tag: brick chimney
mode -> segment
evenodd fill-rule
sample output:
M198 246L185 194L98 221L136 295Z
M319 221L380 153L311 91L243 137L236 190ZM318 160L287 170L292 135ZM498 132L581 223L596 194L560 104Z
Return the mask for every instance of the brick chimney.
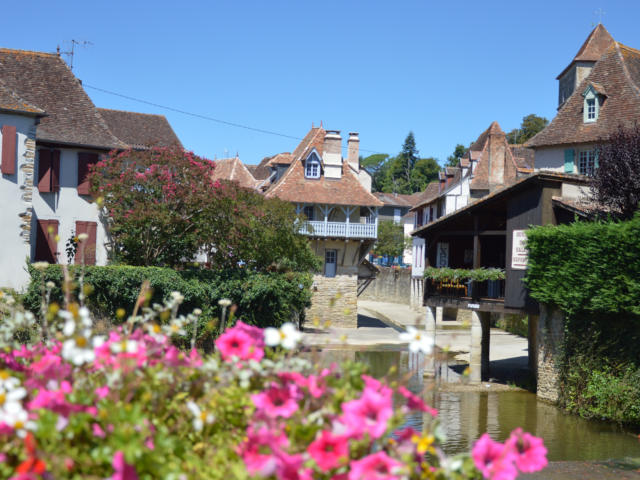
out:
M324 138L323 159L325 174L325 178L333 178L337 179L341 178L342 172L341 138L339 130L327 130Z
M359 137L357 132L349 132L348 145L348 162L353 169L356 173L360 171L359 158Z

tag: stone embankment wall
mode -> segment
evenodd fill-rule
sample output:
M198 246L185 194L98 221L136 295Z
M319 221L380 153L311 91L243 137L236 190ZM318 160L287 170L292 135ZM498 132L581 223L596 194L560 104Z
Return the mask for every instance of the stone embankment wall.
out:
M357 275L338 275L334 277L325 277L321 275L315 275L312 290L312 306L307 310L304 327L311 328L325 328L329 322L331 327L342 328L357 328Z
M551 402L555 403L559 400L560 383L559 360L562 353L562 348L564 337L564 315L560 311L541 305L536 335L537 339L537 396L542 399Z
M388 267L379 267L380 271L376 277L360 295L359 299L365 300L396 303L407 305L411 305L411 269L401 268L396 269Z

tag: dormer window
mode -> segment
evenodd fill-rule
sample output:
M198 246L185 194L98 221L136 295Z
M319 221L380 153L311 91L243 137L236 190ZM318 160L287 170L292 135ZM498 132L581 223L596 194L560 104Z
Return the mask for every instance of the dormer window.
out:
M601 92L592 84L590 84L583 94L584 99L583 112L583 119L584 123L592 123L597 121L601 105L605 95Z
M320 162L316 155L312 154L307 158L305 166L305 177L308 178L315 179L320 178L321 168Z

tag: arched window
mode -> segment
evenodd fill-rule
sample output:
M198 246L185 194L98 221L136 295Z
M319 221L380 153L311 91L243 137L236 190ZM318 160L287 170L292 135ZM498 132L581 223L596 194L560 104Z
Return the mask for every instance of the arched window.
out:
M320 178L320 173L321 169L320 167L320 163L316 155L312 154L307 158L305 166L305 177L315 179Z

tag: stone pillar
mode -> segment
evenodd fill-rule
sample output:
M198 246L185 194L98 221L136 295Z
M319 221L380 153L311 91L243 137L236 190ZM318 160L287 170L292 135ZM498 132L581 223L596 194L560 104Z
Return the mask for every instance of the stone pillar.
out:
M443 307L436 307L436 324L442 324L443 320Z
M538 315L528 315L528 363L529 371L537 378L538 357L537 340L539 317Z
M541 311L538 319L537 340L537 396L542 399L553 403L557 403L559 396L559 387L560 375L558 362L562 352L564 337L564 316L561 311L542 305L540 307Z
M424 327L425 333L432 342L433 344L433 349L432 354L425 359L425 365L424 376L435 376L436 372L436 352L435 348L436 340L436 308L427 306L425 308L425 323Z
M483 312L471 311L471 329L470 352L470 361L469 365L470 371L470 382L477 383L489 378L490 315L488 312Z

